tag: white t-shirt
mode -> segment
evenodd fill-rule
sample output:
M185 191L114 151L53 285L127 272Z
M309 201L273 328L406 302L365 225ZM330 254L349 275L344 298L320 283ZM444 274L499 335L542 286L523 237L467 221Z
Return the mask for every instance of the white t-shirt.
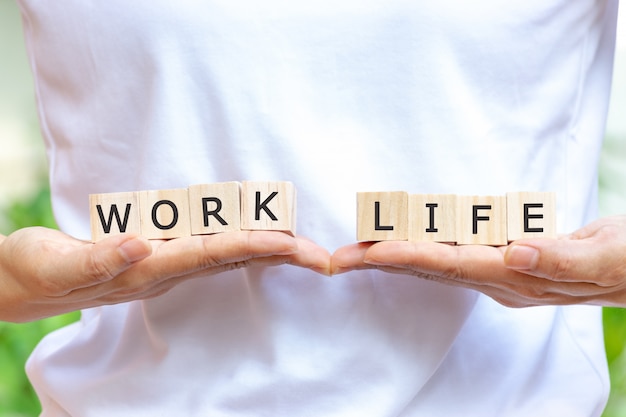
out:
M559 232L569 232L596 217L596 164L604 125L611 72L617 0L496 0L419 2L402 0L361 0L302 2L271 0L150 1L20 0L38 97L42 128L48 147L53 203L60 228L78 238L89 238L88 194L183 187L193 184L237 180L290 180L298 189L298 231L332 251L355 240L356 191L404 190L413 193L499 194L519 190L557 191ZM44 416L515 416L599 416L609 391L599 308L578 306L508 309L477 293L401 275L364 270L330 278L291 266L238 270L188 282L159 298L84 311L82 320L43 339L26 367L44 407Z

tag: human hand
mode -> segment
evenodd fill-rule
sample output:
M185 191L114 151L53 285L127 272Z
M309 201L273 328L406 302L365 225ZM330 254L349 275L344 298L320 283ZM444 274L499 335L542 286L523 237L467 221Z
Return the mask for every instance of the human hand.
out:
M478 290L506 306L519 307L542 305L586 304L626 307L626 216L615 216L598 220L569 235L554 239L523 239L502 247L479 246L475 245L457 246L428 242L388 241L384 242L355 244L338 249L332 256L331 272L336 274L355 269L373 268L395 273L407 274L456 286Z
M187 237L165 241L161 240L149 241L141 237L125 235L111 237L94 244L75 239L59 231L38 227L21 229L6 237L0 235L0 320L19 322L29 321L80 309L154 297L164 293L184 280L248 266L266 266L288 264L311 269L323 274L329 275L330 254L324 249L305 239L278 232L263 231L226 233Z

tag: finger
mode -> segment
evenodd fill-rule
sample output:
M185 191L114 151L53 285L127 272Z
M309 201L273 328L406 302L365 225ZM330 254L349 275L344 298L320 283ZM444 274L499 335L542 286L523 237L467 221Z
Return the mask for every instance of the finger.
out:
M596 238L587 239L563 239L559 240L545 239L531 239L516 241L505 252L504 261L507 268L535 276L561 282L587 282L596 284L600 286L612 286L620 284L626 279L626 262L624 262L624 249L611 243L610 248L602 239Z
M338 249L332 255L331 260L330 271L332 275L341 274L353 270L366 269L370 269L374 266L364 263L364 259L368 249L375 243L373 242L367 242L365 243L359 243L345 246Z
M52 250L46 255L50 256L49 267L41 277L45 281L40 284L47 289L48 296L63 296L76 289L94 286L111 280L128 269L134 264L149 256L152 251L151 245L145 238L132 235L118 235L93 244L67 245L57 242L50 243L47 248Z
M462 281L473 281L481 284L482 277L492 277L500 273L510 273L503 266L501 249L495 247L475 245L456 246L432 242L420 242L391 241L377 243L369 249L364 260L367 264L400 268L423 274Z
M296 239L284 233L269 231L237 231L210 235L194 236L155 243L154 260L148 266L156 276L166 278L189 274L197 271L210 270L225 265L234 264L256 258L278 255L294 255L298 250L298 243Z
M83 288L66 295L61 301L98 300L108 303L119 302L125 300L137 299L142 294L149 292L164 281L179 277L189 279L198 276L204 276L248 265L251 259L275 256L289 256L297 252L298 246L296 239L281 232L247 231L185 237L166 241L160 240L151 240L152 255L137 263L114 279L92 288ZM282 263L287 261L283 258Z
M297 252L290 256L289 257L287 263L296 266L307 268L327 276L331 276L331 260L330 253L325 249L308 239L301 237L296 238L298 246Z

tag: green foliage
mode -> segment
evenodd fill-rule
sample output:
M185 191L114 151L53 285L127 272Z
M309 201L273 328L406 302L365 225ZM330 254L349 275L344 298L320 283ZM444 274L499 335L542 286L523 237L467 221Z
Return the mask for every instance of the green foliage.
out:
M625 348L626 334L626 309L616 308L605 308L603 312L603 316L605 336L605 344L610 371L611 385L611 393L607 407L602 417L622 417L626 415L626 352Z
M72 313L30 323L18 324L0 322L0 416L4 417L31 416L37 416L41 410L36 396L24 372L24 366L27 358L42 337L53 330L77 320L79 313Z
M52 331L75 321L79 318L80 313L76 312L30 323L18 324L0 322L0 417L24 417L37 416L41 410L36 396L24 372L24 365L29 355L42 337ZM4 215L9 230L2 230L3 234L24 227L33 226L56 227L50 205L50 195L49 188L43 183L41 188L32 198L15 202L5 209Z

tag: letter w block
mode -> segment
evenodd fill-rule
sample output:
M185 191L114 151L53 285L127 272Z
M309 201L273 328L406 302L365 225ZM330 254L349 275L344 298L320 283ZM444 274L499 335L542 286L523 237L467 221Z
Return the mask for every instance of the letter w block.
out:
M117 235L123 233L130 233L141 234L141 228L139 198L139 193L135 192L122 192L120 193L90 194L89 198L89 204L92 242L96 242L110 236Z

